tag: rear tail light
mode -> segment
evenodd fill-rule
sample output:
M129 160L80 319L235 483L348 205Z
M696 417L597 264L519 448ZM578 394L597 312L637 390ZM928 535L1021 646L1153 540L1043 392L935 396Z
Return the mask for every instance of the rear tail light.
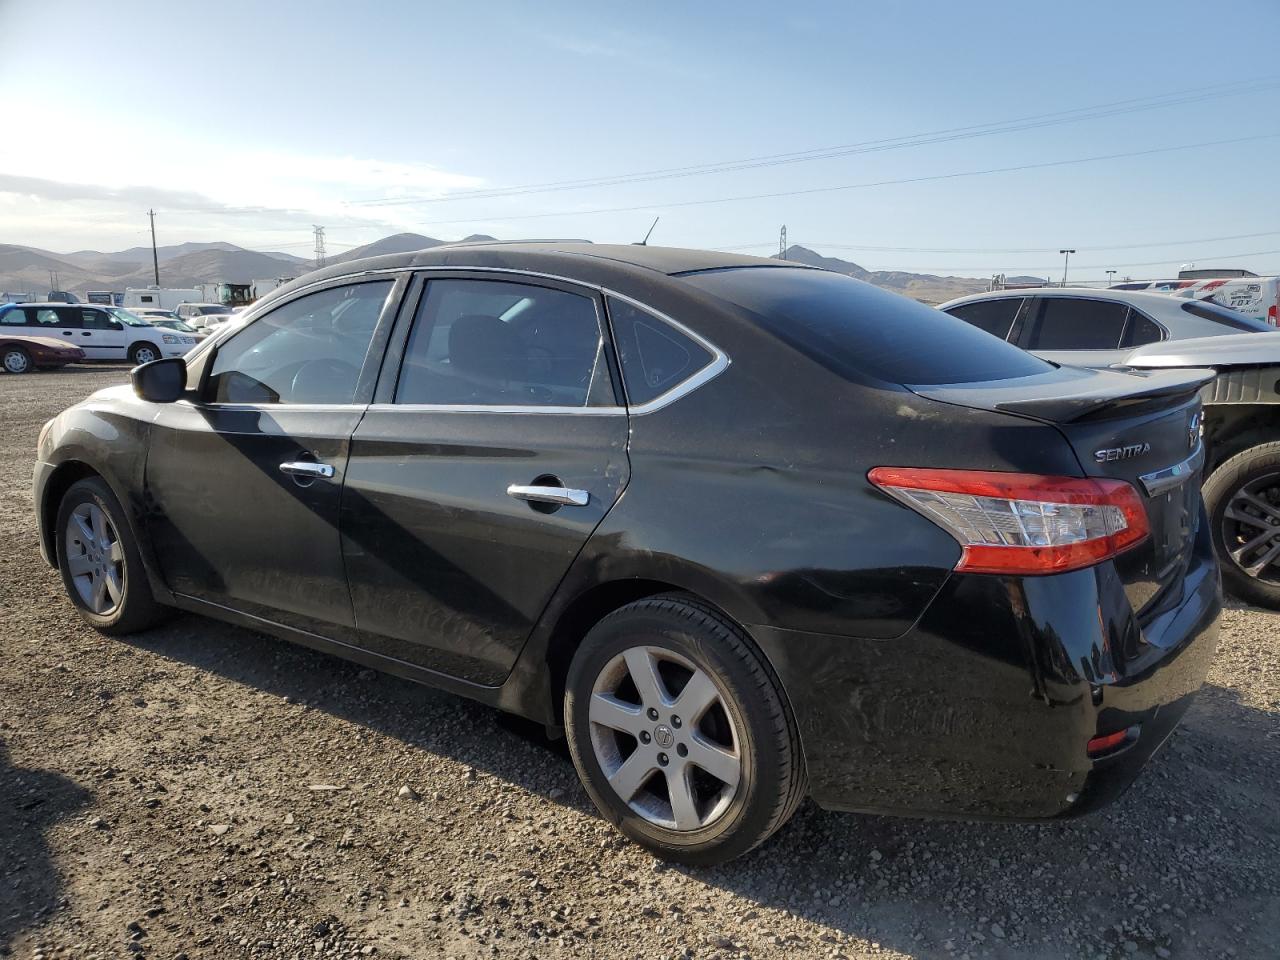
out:
M1280 326L1280 315L1278 315L1278 309L1277 305L1272 305L1268 308L1267 319L1268 323L1273 326Z
M1108 559L1142 541L1149 533L1147 514L1135 488L1120 480L1060 477L997 472L915 468L876 467L867 474L871 483L947 530L964 548L956 571L979 573L1038 575L1056 573L1086 567Z

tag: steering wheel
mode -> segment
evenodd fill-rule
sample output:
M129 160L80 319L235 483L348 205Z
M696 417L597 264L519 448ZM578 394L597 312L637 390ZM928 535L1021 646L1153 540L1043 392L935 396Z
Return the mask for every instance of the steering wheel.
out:
M331 400L336 395L344 393L349 398L353 394L360 369L349 363L333 358L318 358L303 362L295 372L290 383L290 402L345 402ZM344 390L337 387L349 388Z

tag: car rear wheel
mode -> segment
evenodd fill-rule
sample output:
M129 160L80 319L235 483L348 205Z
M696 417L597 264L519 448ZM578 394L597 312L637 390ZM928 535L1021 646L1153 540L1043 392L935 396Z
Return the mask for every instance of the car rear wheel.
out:
M136 365L148 363L160 358L160 350L152 344L148 343L138 343L133 346L130 352L130 359Z
M720 863L741 855L767 839L789 819L805 794L803 763L796 727L778 683L747 635L717 612L692 598L665 594L628 604L603 619L590 631L575 656L567 677L564 718L571 755L589 794L602 814L633 840L665 859L696 865Z
M0 360L0 364L7 373L16 374L28 373L32 368L32 363L29 355L25 349L17 346L10 346L4 350Z
M1225 587L1235 596L1261 606L1280 609L1280 443L1265 443L1246 449L1222 463L1204 484L1203 493Z
M165 612L152 595L137 547L123 518L123 511L105 482L95 477L78 481L69 488L59 507L56 526L58 563L67 594L80 616L93 627L107 634L125 634L144 629L159 621Z

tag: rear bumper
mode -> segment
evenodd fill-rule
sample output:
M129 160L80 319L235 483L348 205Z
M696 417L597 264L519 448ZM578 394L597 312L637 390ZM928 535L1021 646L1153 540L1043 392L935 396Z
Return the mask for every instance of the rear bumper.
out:
M1217 641L1222 592L1203 513L1180 604L1141 624L1111 563L1050 577L1015 578L975 575L953 575L912 630L894 640L867 640L756 627L750 629L779 674L800 726L813 799L830 809L982 819L1043 819L1081 814L1119 796L1172 731L1204 681ZM1085 746L1092 737L1139 725L1138 739L1103 759L1089 759Z

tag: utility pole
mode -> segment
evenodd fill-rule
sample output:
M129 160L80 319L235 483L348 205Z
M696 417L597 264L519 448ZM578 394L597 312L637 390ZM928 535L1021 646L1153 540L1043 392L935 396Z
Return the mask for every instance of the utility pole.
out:
M1114 275L1117 271L1114 269L1109 269L1105 271L1108 276L1108 288L1113 284Z
M155 211L152 209L148 211L153 251L153 267L154 281L157 287L160 285L160 278L158 264L158 253L155 230Z
M1065 287L1067 282L1067 274L1069 262L1069 256L1077 251L1074 249L1060 249L1059 252L1064 255L1064 271L1061 286Z
M787 229L785 225L783 225L780 232L779 251L779 259L786 260L787 244Z
M152 209L148 211L149 217L153 251L153 260L154 282L158 288L160 284L160 278L158 264L158 252L156 243L155 224L154 220L156 212Z
M314 250L315 264L315 268L318 269L324 266L326 262L325 239L325 227L318 225L313 225L314 240L315 244Z

